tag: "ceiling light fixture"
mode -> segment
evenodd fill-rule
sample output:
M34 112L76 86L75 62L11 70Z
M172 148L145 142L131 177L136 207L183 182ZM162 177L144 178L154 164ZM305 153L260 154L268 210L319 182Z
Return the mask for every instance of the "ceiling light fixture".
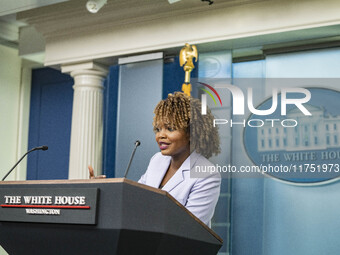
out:
M180 1L182 0L168 0L169 4L172 4Z
M107 0L89 0L88 2L87 0L86 6L87 10L91 13L97 13L107 2Z

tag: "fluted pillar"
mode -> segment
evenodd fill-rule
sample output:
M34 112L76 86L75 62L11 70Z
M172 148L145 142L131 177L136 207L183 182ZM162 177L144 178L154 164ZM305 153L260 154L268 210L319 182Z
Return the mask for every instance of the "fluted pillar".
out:
M90 62L86 63L66 66L61 67L63 72L68 72L74 79L74 93L72 119L69 170L69 179L86 179L89 177L88 170L88 165L92 165L96 175L101 174L102 162L103 132L103 84L104 80L107 75L107 69Z

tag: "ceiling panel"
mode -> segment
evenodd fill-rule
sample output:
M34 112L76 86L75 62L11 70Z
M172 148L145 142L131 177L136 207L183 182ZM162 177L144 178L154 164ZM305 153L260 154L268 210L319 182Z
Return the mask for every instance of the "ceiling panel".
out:
M67 0L0 0L0 7L1 5L0 12L0 16L2 16L19 12L43 6L45 6L62 2L69 1Z

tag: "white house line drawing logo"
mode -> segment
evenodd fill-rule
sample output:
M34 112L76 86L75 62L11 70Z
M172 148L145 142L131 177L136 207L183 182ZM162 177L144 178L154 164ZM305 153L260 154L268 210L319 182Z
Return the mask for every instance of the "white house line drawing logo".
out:
M302 115L300 111L296 108L289 111L288 110L287 117L297 120L299 124L293 128L288 128L279 125L274 128L268 123L264 122L263 128L257 130L257 147L259 152L278 151L291 151L314 150L323 150L340 147L340 115L334 116L326 113L324 108L310 105L304 105L313 116Z

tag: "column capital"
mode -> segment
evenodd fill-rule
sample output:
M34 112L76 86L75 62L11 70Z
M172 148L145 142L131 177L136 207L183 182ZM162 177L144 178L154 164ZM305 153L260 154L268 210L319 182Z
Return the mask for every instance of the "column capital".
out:
M61 67L63 73L69 73L73 77L75 82L73 87L75 90L80 89L104 89L103 82L106 77L107 77L108 73L108 67L97 63L93 61L87 61L89 62L84 62L71 64L63 65Z
M61 69L62 73L68 73L73 77L77 76L78 75L95 75L100 76L104 78L107 76L108 72L108 67L104 65L97 63L94 61L88 61L86 62L80 62L62 65L61 64Z

